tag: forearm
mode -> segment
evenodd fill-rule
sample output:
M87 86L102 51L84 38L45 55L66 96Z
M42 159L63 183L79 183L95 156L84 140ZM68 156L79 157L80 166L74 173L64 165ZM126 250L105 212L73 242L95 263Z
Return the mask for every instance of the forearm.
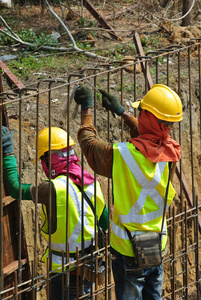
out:
M92 169L96 173L106 177L111 178L112 174L112 144L98 139L96 135L96 130L93 124L91 112L90 108L83 111L82 114L81 126L78 132L78 140L80 144L81 149L83 153L87 159L89 165Z
M173 177L175 173L176 167L176 163L173 163L173 164L170 175L170 181L173 181Z
M132 139L133 138L138 137L139 133L138 132L138 123L137 118L135 118L131 113L124 111L126 112L123 112L121 116L125 123L130 129L130 134Z
M15 199L19 199L19 190L20 192L19 185L19 179L17 167L16 158L15 159L14 155L8 155L3 158L3 172L4 178L6 185L8 191L12 198L13 197ZM32 200L30 189L31 184L23 184L22 182L21 187L21 199L24 200Z
M36 187L32 185L31 188L31 194L34 201L35 203L37 193L35 192L38 191L38 203L44 204L45 205L47 209L47 213L48 219L49 221L49 208L50 194L48 193L51 193L51 208L52 206L51 214L51 231L53 234L56 230L57 221L56 216L57 209L56 208L56 192L53 184L51 180L50 184L49 181L42 181L39 185L37 190Z

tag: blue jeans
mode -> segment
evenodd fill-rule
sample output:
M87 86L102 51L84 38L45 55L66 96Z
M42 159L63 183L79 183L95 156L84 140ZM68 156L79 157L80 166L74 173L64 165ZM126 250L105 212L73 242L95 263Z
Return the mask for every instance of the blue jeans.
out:
M50 283L50 300L62 300L67 299L72 300L76 300L76 275L70 275L69 295L68 296L66 295L67 291L66 286L66 278L64 275L64 280L63 299L62 296L62 274L56 275L59 275L54 278L51 278ZM88 294L90 292L90 288L91 286L90 281L84 280L84 294ZM83 298L84 299L90 299L90 295ZM81 288L80 286L79 296L83 295L82 294L81 292ZM53 274L53 276L55 275L57 274Z
M144 269L139 269L137 265L134 262L134 258L122 255L111 248L111 253L115 253L112 262L112 267L115 284L115 291L117 300L162 300L162 293L164 273L163 270L163 264L158 266Z

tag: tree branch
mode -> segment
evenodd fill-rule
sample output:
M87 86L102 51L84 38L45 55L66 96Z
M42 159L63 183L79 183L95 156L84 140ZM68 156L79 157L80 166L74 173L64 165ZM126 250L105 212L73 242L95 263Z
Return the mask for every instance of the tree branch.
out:
M89 57L98 58L102 60L108 60L108 58L101 56L99 56L93 53L91 53L87 51L83 51L82 49L78 48L74 39L72 35L67 27L57 14L53 11L50 5L47 0L44 0L49 10L53 15L59 22L65 30L67 33L73 45L73 50L77 52L81 52L85 54L85 55Z
M52 10L47 0L44 0L46 3L50 11L54 16L60 23L66 31L68 35L73 46L71 48L61 47L55 47L42 45L40 46L36 45L38 44L26 42L21 39L18 35L14 33L3 18L1 15L0 18L3 23L10 33L7 32L2 29L0 29L0 32L8 36L15 41L19 43L23 46L37 49L38 51L39 47L41 50L52 51L69 52L67 51L73 52L77 52L82 53L89 57L96 58L100 59L105 61L110 59L105 57L97 55L81 49L77 47L76 43L72 35L66 26L56 13Z

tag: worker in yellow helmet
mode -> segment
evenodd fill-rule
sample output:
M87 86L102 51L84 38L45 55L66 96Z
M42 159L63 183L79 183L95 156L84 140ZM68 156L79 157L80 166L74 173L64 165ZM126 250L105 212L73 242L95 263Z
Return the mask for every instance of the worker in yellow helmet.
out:
M169 136L172 123L181 121L183 117L181 99L170 87L160 84L154 84L141 101L133 103L133 107L138 108L140 112L137 119L123 107L117 97L103 90L99 90L102 94L102 103L105 108L121 117L130 128L131 138L128 142L114 143L105 142L97 138L96 131L92 121L93 93L87 85L80 84L76 91L74 98L77 104L81 105L82 114L81 119L81 126L78 132L78 139L82 150L94 172L113 179L114 214L110 240L111 244L111 252L113 256L112 265L115 284L116 300L131 300L144 299L157 300L162 299L163 275L162 253L166 248L167 236L165 212L176 194L170 179L173 173L173 165L181 158L180 145Z
M71 137L69 137L69 148L67 143L68 139L67 132L60 128L52 127L50 131L48 127L42 130L38 133L38 155L37 159L41 161L42 167L47 177L51 176L51 203L52 201L51 214L52 218L49 221L49 214L50 210L49 203L49 195L50 185L48 180L40 183L37 189L33 184L22 184L22 199L31 200L35 201L36 191L38 188L38 203L42 203L41 215L43 224L42 229L42 233L48 244L49 238L49 230L51 230L52 265L53 275L50 282L50 290L51 300L58 300L62 299L62 250L65 254L66 248L66 224L68 221L68 238L70 255L69 262L76 260L76 248L83 251L84 255L89 254L91 250L91 242L95 237L95 218L93 210L92 210L96 200L96 212L99 222L99 226L106 230L108 226L108 212L101 189L99 182L96 182L96 199L94 195L95 190L94 183L94 177L91 175L78 164L79 158L76 156L72 147L75 143ZM13 198L19 199L19 180L11 135L6 127L2 127L3 152L4 156L3 163L3 167L5 180L8 191ZM75 268L70 266L71 270L70 275L70 282L69 297L66 293L66 287L64 294L71 300L76 299L76 275ZM84 282L84 294L90 293L91 286L90 281L86 279ZM83 209L84 219L84 224L82 224L82 179L83 181L84 200L87 196L88 202L84 201ZM47 265L47 260L49 256L49 245L42 259ZM84 249L82 249L82 229L84 234ZM67 175L69 174L68 191L68 197L66 196L67 188ZM51 146L49 143L49 134L51 137ZM51 166L49 166L50 156L51 154ZM67 197L68 199L68 209L67 208ZM60 276L53 276L57 273ZM82 293L80 285L80 295ZM69 162L66 161L69 156ZM65 214L68 210L68 216ZM67 173L67 164L68 166L68 174ZM91 202L92 206L88 204Z

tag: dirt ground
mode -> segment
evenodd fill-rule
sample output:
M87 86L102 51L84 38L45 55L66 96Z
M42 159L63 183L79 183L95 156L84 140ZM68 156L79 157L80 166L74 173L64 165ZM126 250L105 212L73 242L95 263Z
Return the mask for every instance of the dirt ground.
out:
M197 38L201 36L201 32L200 17L198 17L192 25L187 28L183 28L170 22L164 23L162 28L153 22L149 23L146 19L141 19L134 13L127 12L116 19L114 25L112 21L108 21L115 29L121 37L122 41L115 41L105 32L98 32L94 38L95 42L94 47L99 48L107 48L110 55L117 44L126 45L133 40L133 31L137 28L141 38L145 37L148 33L150 44L157 40L160 48L175 44L179 44L193 38ZM36 127L36 103L32 100L27 99L22 105L22 125L23 129L22 144L22 180L26 183L34 183L34 168L32 162L35 157L35 152L34 131ZM20 21L16 24L22 28L31 28L38 33L42 29L46 32L51 33L57 24L50 17L49 13L45 10L43 15L41 15L41 8L36 6L28 6L15 9L9 9L6 13ZM35 211L34 204L29 201L23 201L23 216L30 261L33 259L34 249L33 238L35 230L33 226L35 218ZM53 92L52 99L57 99L52 104L52 126L59 126L66 128L67 123L63 113L66 99L66 89L61 89ZM14 132L14 140L15 154L19 163L18 142L19 126L18 105L11 103L7 108L10 129ZM182 155L187 162L184 167L184 171L187 175L190 168L190 142L188 133L189 127L189 119L184 119L183 124L184 138L185 142L182 151ZM103 109L98 101L97 108L97 129L101 138L107 140L107 134L105 125L107 122L107 114L103 113ZM47 93L40 96L40 111L39 124L40 130L48 125L48 102ZM199 141L195 146L195 187L200 198L201 190L199 181L201 163L200 148ZM38 205L37 244L37 254L39 258L45 250L46 246L44 239L39 233L41 228L40 215L40 205ZM194 111L199 110L199 103L197 95L199 90L197 74L192 72L192 79L194 83L192 87L192 92L194 104ZM115 119L111 118L111 126L110 134L111 142L117 141L119 137L119 128L121 125L119 119ZM80 125L80 113L77 117L70 120L70 134L76 140L78 129ZM67 66L67 71L57 75L57 78L62 78L66 79L69 74L76 71L78 67L72 59L71 63ZM26 86L34 86L41 75L31 74L22 82ZM183 82L182 89L182 93L183 103L185 111L189 111L188 100L188 89ZM199 117L193 119L194 139L199 140ZM73 30L79 18L69 12L68 17L68 24ZM107 16L112 7L107 3L99 9L102 15ZM107 195L107 178L98 177L105 195ZM39 262L38 269L39 274L46 273L43 264ZM8 53L8 48L0 47L0 55L4 55ZM77 156L80 156L80 149L77 142L74 148ZM45 178L41 168L39 171L39 181ZM138 78L139 84L144 81L143 75L139 73ZM44 299L44 290L38 294L38 299ZM114 74L111 79L111 84L116 85L116 79ZM130 108L129 96L126 102L126 107L129 111ZM75 105L71 106L70 116L73 116ZM115 1L118 5L118 12L122 7L120 1ZM179 184L175 179L175 186L177 191L179 191ZM84 67L89 67L89 60L84 61ZM129 131L125 128L125 138L129 136ZM55 6L54 10L59 13L61 8ZM54 78L54 74L48 73L49 78ZM85 168L91 173L90 169L85 163ZM175 203L179 202L178 195ZM160 28L160 40L158 38ZM104 85L104 78L101 83ZM113 300L116 298L113 293ZM176 134L175 138L179 139ZM122 29L126 31L118 31Z

